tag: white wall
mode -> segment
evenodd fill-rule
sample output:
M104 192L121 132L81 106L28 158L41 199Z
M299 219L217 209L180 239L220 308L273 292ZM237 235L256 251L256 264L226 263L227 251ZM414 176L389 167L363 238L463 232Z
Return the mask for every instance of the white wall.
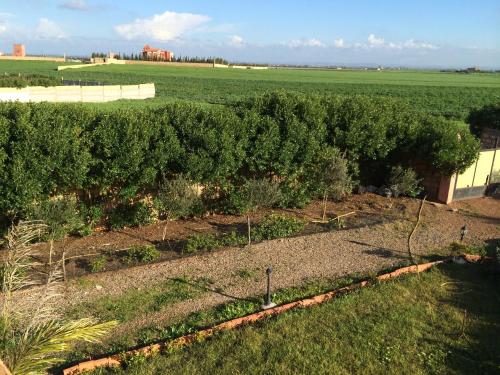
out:
M155 97L155 86L152 84L129 85L91 86L66 86L44 87L28 87L20 89L12 88L0 88L0 102L7 101L34 102L106 102L124 99L130 99L141 100Z

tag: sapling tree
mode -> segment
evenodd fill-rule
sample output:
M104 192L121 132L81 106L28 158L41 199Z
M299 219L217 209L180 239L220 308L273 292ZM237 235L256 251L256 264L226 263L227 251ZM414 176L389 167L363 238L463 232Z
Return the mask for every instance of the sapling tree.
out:
M164 179L160 185L155 204L160 216L168 221L169 220L175 219L191 215L195 212L196 208L200 206L200 199L196 191L193 186L193 182L189 180L182 175L180 175L172 179ZM167 225L165 225L163 235L163 241L165 240Z
M274 206L281 198L281 193L279 183L277 182L266 179L248 179L243 185L237 195L240 205L240 211L246 214L247 218L247 223L248 245L251 245L251 215L260 209Z
M312 181L317 191L321 193L323 201L323 207L322 220L325 220L326 216L326 210L328 199L338 200L352 191L352 181L348 169L348 161L343 157L337 148L327 147L320 155L316 163L311 168L311 173Z

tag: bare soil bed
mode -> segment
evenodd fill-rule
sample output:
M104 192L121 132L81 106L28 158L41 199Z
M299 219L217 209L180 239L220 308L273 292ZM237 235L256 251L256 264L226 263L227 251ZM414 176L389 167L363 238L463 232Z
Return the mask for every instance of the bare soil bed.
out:
M75 237L67 238L54 244L54 259L60 259L64 249L68 260L66 267L69 277L81 276L89 273L89 264L98 254L108 255L107 272L129 267L121 261L122 250L139 245L153 245L160 250L160 262L182 258L186 240L190 235L211 233L216 234L233 232L246 233L246 217L226 215L213 215L208 217L157 223L139 228L127 228L115 231L96 231L93 235L81 238ZM369 227L377 225L400 222L401 230L415 220L420 201L413 199L403 198L390 200L374 194L353 195L346 201L338 203L330 203L328 208L329 216L333 217L350 212L355 212L355 214L345 218L346 230ZM499 202L492 199L479 199L454 203L450 206L426 205L423 218L424 225L435 225L454 228L455 239L459 238L459 228L470 221L470 239L488 239L489 228L475 223L498 222L500 215ZM314 222L321 218L322 209L321 202L315 202L303 209L262 211L254 215L253 221L258 222L262 217L271 212L298 217L306 220L308 224L300 236L328 232L327 226ZM49 243L39 245L42 262L48 261ZM166 227L166 236L163 242L163 235ZM453 208L459 212L452 212Z

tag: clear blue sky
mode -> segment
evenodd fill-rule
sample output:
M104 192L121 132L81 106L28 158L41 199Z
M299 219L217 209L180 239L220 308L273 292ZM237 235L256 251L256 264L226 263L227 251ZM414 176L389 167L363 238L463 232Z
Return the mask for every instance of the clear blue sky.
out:
M10 52L12 42L25 42L29 54L63 54L84 55L94 51L138 52L144 43L172 50L179 55L217 55L236 61L246 61L280 63L339 64L373 64L415 66L465 66L500 67L500 0L425 0L410 2L399 0L374 1L296 0L283 1L271 0L238 1L220 0L150 0L146 1L128 0L0 0L0 51Z

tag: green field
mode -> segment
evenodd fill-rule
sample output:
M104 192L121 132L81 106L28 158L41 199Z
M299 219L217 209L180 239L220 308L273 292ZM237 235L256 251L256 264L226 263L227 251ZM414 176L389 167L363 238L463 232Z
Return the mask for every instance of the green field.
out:
M220 334L213 338L184 349L177 350L150 358L134 357L130 359L124 370L97 370L96 374L205 374L209 373L228 374L248 373L253 374L496 374L500 371L500 347L497 342L500 329L498 286L498 278L484 265L445 265L426 273L376 285L316 307L287 313L254 326L250 326Z
M313 69L273 69L262 71L181 67L172 67L133 65L122 66L118 65L94 67L56 72L57 63L41 62L0 61L0 73L21 74L35 73L73 80L93 81L118 84L131 84L155 82L157 90L157 98L145 102L154 105L177 99L201 102L222 104L271 90L282 89L311 93L356 94L397 97L409 101L416 110L463 120L471 109L500 100L500 73L482 73L468 74L427 71L362 71L346 70L342 71ZM111 106L124 105L129 106L131 102L125 101ZM144 105L143 101L133 105Z

